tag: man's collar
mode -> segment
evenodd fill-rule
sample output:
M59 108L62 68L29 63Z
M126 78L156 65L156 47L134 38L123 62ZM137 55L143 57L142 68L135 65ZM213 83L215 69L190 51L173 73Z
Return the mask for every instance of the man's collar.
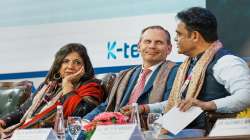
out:
M152 71L156 70L158 66L164 62L165 61L162 61L146 69L150 69ZM142 64L142 69L143 71L144 67Z
M196 56L191 58L191 63L195 63L200 59L204 52L202 53L201 53Z

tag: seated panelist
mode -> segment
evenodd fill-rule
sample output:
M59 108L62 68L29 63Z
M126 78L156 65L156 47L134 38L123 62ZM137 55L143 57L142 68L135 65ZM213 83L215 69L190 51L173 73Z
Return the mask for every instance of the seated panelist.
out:
M173 82L178 68L179 64L168 60L166 60L172 49L171 38L169 32L161 26L153 25L155 26L149 26L143 29L138 43L138 50L140 53L142 60L142 64L130 68L126 70L121 71L114 82L113 86L109 95L108 99L97 107L92 111L83 117L87 121L91 121L98 114L103 112L107 112L120 111L121 108L125 106L131 106L132 103L136 103L140 104L160 102L167 99L172 87Z
M100 85L100 81L94 78L94 70L87 52L86 48L81 44L76 43L72 43L64 46L56 53L54 61L43 83L41 84L36 92L35 96L27 100L19 109L14 112L10 113L7 117L0 119L1 133L6 132L11 132L17 128L34 128L49 127L53 126L54 122L54 118L56 113L56 105L63 105L64 118L66 118L69 116L83 116L89 112L99 104L103 100L104 94L102 89Z

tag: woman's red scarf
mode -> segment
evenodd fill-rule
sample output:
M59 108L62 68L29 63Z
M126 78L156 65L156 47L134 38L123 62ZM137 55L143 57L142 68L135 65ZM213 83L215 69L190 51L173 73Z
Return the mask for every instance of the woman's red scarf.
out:
M84 85L80 85L77 89L73 91L75 94L71 96L67 97L67 98L63 104L64 107L64 117L67 118L67 117L72 115L72 114L75 110L77 106L83 98L83 97L88 96L92 97L98 100L98 102L101 102L103 100L104 94L102 89L100 85L95 82L90 82ZM38 122L42 119L42 120L49 117L50 116L56 112L56 106L60 104L62 104L58 100L55 104L41 112L35 115L31 120L26 123L19 125L20 127L18 128L27 128L32 127ZM14 126L13 127L14 129Z
M83 97L88 96L92 97L98 100L98 102L101 102L103 98L104 94L103 93L100 85L95 82L90 82L85 85L81 85L79 88L74 91L75 95L70 96L68 99L67 98L63 104L64 108L64 117L68 117L68 116L72 115L72 114L75 110L77 106L83 98Z

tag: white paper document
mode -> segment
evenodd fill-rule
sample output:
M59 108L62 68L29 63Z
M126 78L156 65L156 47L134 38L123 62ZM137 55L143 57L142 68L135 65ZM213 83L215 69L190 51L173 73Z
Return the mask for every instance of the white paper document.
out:
M162 124L162 127L174 134L176 135L177 134L182 130L196 118L204 111L199 107L192 106L189 110L185 112L181 112L178 107L173 107L170 111L165 114L158 120L155 122Z

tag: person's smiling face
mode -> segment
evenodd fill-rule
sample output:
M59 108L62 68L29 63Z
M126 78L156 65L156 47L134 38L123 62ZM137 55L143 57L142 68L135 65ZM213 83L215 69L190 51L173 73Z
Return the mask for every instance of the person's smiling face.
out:
M138 44L138 51L139 51L141 55L143 60L143 64L145 64L149 66L153 66L153 65L158 63L166 59L167 55L171 52L171 44L168 44L167 39L166 40L167 36L166 34L163 30L157 29L148 29L143 33L141 38Z

